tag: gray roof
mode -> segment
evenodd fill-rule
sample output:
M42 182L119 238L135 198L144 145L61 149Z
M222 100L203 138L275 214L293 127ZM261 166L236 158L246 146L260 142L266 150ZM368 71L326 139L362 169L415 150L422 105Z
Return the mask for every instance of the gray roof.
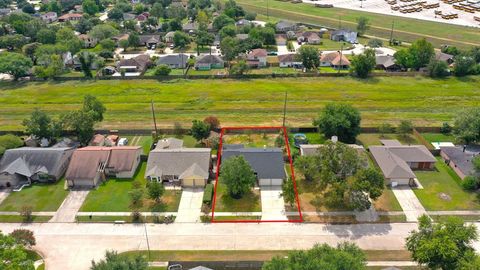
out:
M196 64L223 64L224 62L222 58L216 55L205 55L197 57Z
M174 175L180 176L188 170L199 172L198 168L191 168L195 163L202 170L201 175L206 179L208 179L208 174L210 166L210 162L211 148L178 148L176 149L155 149L150 152L148 159L145 177L151 176Z
M68 162L73 152L73 148L47 148L23 147L22 148L10 149L5 152L0 162L0 173L19 174L27 177L31 177L37 173L43 173L54 176L58 179L62 176L64 166L63 162Z
M160 35L139 35L139 40L138 44L153 43L159 43L161 38Z
M393 66L397 63L395 63L395 59L393 56L389 55L377 55L376 58L376 65L380 65L386 68Z
M467 146L464 152L462 146L456 146L454 147L440 147L441 151L448 157L464 175L470 175L475 174L475 170L472 161L474 157L480 154L480 146Z
M203 170L197 163L194 163L179 176L179 179L184 179L188 177L195 176L203 176L207 175L208 177L208 171Z
M165 139L160 139L157 143L155 149L172 149L181 148L183 145L183 140L178 139L174 138L163 138Z
M222 161L237 156L243 156L257 174L258 179L285 179L285 173L283 157L283 153L282 149L278 148L234 148L228 147L223 149L221 156Z
M157 63L157 65L162 65L160 64L169 65L177 65L180 67L186 67L187 60L189 59L189 56L185 54L180 54L176 55L169 55L163 56L158 58Z

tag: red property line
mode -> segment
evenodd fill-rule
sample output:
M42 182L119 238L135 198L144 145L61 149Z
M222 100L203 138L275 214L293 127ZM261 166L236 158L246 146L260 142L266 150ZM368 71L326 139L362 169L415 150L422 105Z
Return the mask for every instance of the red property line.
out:
M275 222L280 222L299 223L303 222L303 218L302 213L300 208L300 204L298 195L298 191L295 178L293 162L289 145L288 136L286 127L282 126L278 127L270 126L254 126L252 127L225 127L221 129L220 136L220 140L218 149L217 154L217 165L216 176L214 191L214 196L212 209L211 222L214 223L252 223ZM215 220L215 210L217 193L217 189L219 177L221 154L223 142L223 136L225 133L225 131L232 130L245 130L250 129L258 130L263 129L282 130L284 134L285 142L286 147L290 165L291 175L291 179L294 185L295 199L297 204L297 208L299 213L299 219L275 220Z

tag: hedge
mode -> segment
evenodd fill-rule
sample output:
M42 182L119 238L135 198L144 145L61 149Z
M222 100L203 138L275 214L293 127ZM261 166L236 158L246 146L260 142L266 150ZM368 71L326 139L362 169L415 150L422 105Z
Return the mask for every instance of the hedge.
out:
M211 205L212 200L213 196L214 186L213 184L207 184L205 187L203 198L203 203L206 204Z

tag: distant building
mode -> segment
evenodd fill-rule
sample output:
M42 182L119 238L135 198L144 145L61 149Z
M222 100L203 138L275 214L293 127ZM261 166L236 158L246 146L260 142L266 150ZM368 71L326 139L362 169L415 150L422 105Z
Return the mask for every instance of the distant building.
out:
M195 65L195 69L200 70L207 70L224 68L225 66L224 60L219 56L215 55L205 55L197 57Z
M303 68L303 64L302 61L298 60L296 56L296 54L285 54L283 55L278 55L279 65L279 67L284 68L288 67L297 68Z
M288 21L279 21L276 25L276 31L278 32L285 33L288 31L294 31L298 30L298 26L296 23Z
M58 20L60 22L77 21L81 19L83 16L82 14L72 13L67 13L69 14L65 14L59 17Z
M342 29L340 30L336 30L332 32L330 36L331 40L336 41L342 41L354 44L354 43L358 43L357 38L358 33L350 30Z
M84 43L84 48L92 48L96 46L98 42L98 39L97 39L85 34L82 34L78 36Z
M259 68L268 66L267 65L267 51L264 49L253 49L247 56L247 62L250 67Z
M328 67L328 66L332 67L336 69L348 69L351 63L350 62L345 56L345 55L339 52L330 52L332 53L322 54L320 58L320 66L323 67Z
M40 15L40 19L45 22L47 23L51 23L57 21L58 17L57 18L57 13L53 12L47 12L47 13Z
M189 59L189 56L185 54L179 54L177 55L167 55L159 57L156 63L158 65L166 65L173 69L184 68L186 68L188 59Z

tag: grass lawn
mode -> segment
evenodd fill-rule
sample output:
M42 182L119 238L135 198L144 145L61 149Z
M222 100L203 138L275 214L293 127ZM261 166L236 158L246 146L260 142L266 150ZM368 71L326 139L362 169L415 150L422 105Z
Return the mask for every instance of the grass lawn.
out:
M21 223L25 220L24 219L22 216L18 215L0 215L0 223ZM32 216L32 223L38 223L47 222L53 217L51 216Z
M230 221L247 220L261 220L261 216L215 216L214 220L217 221Z
M261 147L265 146L270 147L275 147L275 140L278 134L274 134L270 133L262 134L252 132L251 134L225 134L222 138L223 144L243 144L247 147Z
M12 192L0 205L0 211L21 211L23 206L30 206L34 212L45 211L56 211L62 203L68 194L68 191L64 189L65 180L63 179L56 183L50 184L44 184L36 183L29 187L24 188L18 192Z
M230 196L227 192L226 185L222 184L220 178L216 192L216 197L215 212L262 212L261 205L260 191L254 190L244 195L239 199L235 199Z
M390 140L394 139L398 140L403 144L421 144L413 135L409 135L406 137L396 134L385 134L383 137L381 134L375 133L363 133L358 136L357 137L357 143L361 144L366 148L367 148L372 145L381 145L380 139L381 140Z
M416 195L426 210L476 210L480 209L480 203L476 193L464 191L459 184L461 180L450 167L448 167L440 158L436 164L436 170L432 171L414 171L418 179L425 189L413 189ZM447 199L439 197L443 194L446 194L449 198Z
M128 139L128 145L133 146L142 146L143 152L144 154L148 154L150 151L151 146L153 142L153 138L151 136L139 135L128 135L126 136L121 136L119 137L124 137Z
M301 70L297 70L293 68L289 68L273 67L267 67L269 68L264 68L250 69L248 73L249 74L292 74L301 73Z
M310 133L304 133L306 136L308 140L309 144L323 144L326 140L323 135L317 132L312 132Z
M267 8L267 0L238 0L237 3L244 7L247 11L254 12L260 15L265 15L268 10L270 18L291 20L291 21L308 23L330 27L338 28L339 22L339 17L341 17L341 23L343 27L355 29L357 24L356 19L361 16L367 17L372 25L366 34L389 39L391 30L391 23L395 19L394 30L394 38L409 42L425 37L437 47L439 47L443 44L449 44L464 48L476 45L480 45L480 31L475 28L403 17L373 13L355 10L351 10L340 8L315 8L313 5L304 3L294 4L282 1L268 1L268 9Z
M429 142L455 142L455 138L454 135L450 134L446 135L441 133L421 133L422 136Z
M49 82L5 82L0 84L0 130L23 130L21 123L30 113L36 107L56 117L66 111L80 108L85 94L95 95L107 108L104 121L98 125L98 129L140 129L152 127L150 99L155 102L157 121L158 126L171 128L174 122L178 122L186 128L190 126L193 119L202 119L213 114L219 118L223 126L244 125L281 125L283 116L284 94L288 89L288 96L286 126L311 126L312 120L327 103L340 101L354 105L362 113L362 126L377 126L385 121L395 125L401 120L409 119L417 126L440 126L444 121L449 121L462 109L479 105L480 99L480 75L462 78L434 79L423 77L402 78L392 77L373 78L365 80L353 78L285 78L250 80L185 80L181 79L164 82L153 80L116 80Z
M375 201L374 202L375 209L378 211L402 211L402 209L398 201L390 188L386 187L383 192L381 196Z
M130 212L129 206L130 202L129 191L132 190L132 185L135 180L139 181L144 187L146 184L146 180L144 177L146 167L146 163L144 161L139 167L136 174L133 179L110 179L100 185L97 189L90 191L85 201L80 210L82 212ZM153 201L146 198L147 194L145 192L144 207L139 211L171 212L177 212L181 196L181 191L166 190L164 195L162 197L162 204L155 206Z
M76 216L76 221L82 223L112 223L116 221L123 221L127 223L133 223L132 218L131 216L92 216L91 220L89 216ZM147 216L146 218L142 217L143 222L154 223L160 223L159 220L155 220L153 216ZM164 217L164 216L160 216L158 217L162 222Z
M338 205L335 207L328 206L324 204L323 195L321 194L319 189L314 182L310 182L305 180L297 173L296 181L299 195L300 206L301 210L307 212L311 212L315 211L317 212L340 211L349 211L352 209L348 209L344 206ZM297 207L295 205L293 208L287 207L288 211L297 211Z

